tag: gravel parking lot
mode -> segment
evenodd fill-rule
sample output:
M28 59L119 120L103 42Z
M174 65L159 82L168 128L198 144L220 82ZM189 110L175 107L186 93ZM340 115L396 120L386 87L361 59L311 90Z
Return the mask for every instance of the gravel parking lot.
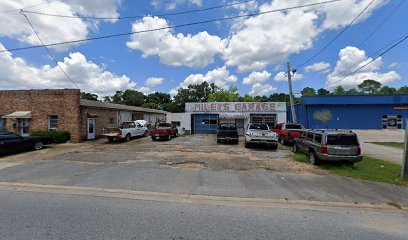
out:
M265 169L280 172L296 172L300 173L315 172L319 170L308 164L301 163L291 160L291 153L290 148L279 146L278 150L272 150L265 147L256 148L256 147L248 149L244 147L243 138L238 145L224 144L217 144L214 135L193 135L191 136L180 137L167 141L153 141L149 138L138 138L128 142L124 142L110 143L101 139L91 147L84 148L54 156L46 157L42 160L50 160L73 161L98 164L111 163L123 163L152 164L156 166L181 168L185 169L208 168L214 170L228 170L245 171L255 169Z

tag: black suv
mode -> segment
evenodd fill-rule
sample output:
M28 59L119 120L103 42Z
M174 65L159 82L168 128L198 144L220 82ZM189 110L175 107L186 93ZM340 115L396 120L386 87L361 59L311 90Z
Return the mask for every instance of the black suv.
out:
M294 146L294 152L301 152L309 155L309 159L311 163L316 165L323 161L343 161L351 163L357 162L362 160L360 145L356 134L352 131L338 130L329 130L325 129L323 130L305 130L301 136L295 139Z
M239 144L239 139L238 132L236 124L232 123L222 123L218 126L217 135L217 143L222 143L220 142L229 143Z

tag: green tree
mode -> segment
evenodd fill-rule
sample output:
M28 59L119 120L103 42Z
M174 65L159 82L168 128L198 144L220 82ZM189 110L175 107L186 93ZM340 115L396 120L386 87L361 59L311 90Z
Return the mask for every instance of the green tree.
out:
M158 105L159 104L153 103L143 103L142 107L145 108L156 109L160 109Z
M381 94L395 94L397 93L397 89L395 88L394 88L387 86L383 86L379 91L378 93Z
M359 88L361 92L369 94L377 94L380 89L382 85L381 83L374 80L373 80L367 79L369 80L365 80L360 84L358 85L358 89Z
M208 96L213 93L217 92L220 89L213 83L209 84L206 82L199 84L190 85L186 88L179 88L178 91L177 95L175 95L174 100L174 105L171 105L171 108L178 112L183 112L185 108L185 103L190 102L208 102ZM170 107L170 105L169 105L165 107Z
M346 90L346 95L357 95L362 94L354 88L352 88L350 89L347 91Z
M103 98L103 102L112 103L112 100L110 96L104 96Z
M145 102L146 103L151 103L156 105L155 109L162 109L164 104L170 103L171 102L171 98L170 94L158 92L157 92L147 95Z
M112 103L119 104L123 104L123 92L121 91L116 91L116 92L111 98Z
M333 92L333 95L344 95L345 93L345 92L344 88L340 85L336 87Z
M317 94L321 96L329 95L331 93L329 91L323 88L322 88L318 89L318 90Z
M306 87L301 91L301 95L304 96L315 96L316 94L316 92L314 88L309 87Z
M221 90L214 93L209 94L208 98L208 102L237 102L239 97L238 89L235 87L230 87L230 89L228 90Z
M313 114L313 118L316 120L323 122L325 128L328 128L328 123L331 119L332 121L332 115L331 111L326 109L326 110L319 111L315 111Z
M243 97L243 102L255 102L255 100L251 95L247 94L246 93Z
M95 101L98 101L98 95L91 93L81 92L80 94L80 98L83 99Z
M408 94L408 86L404 86L404 87L399 88L397 92L397 93L402 94Z
M134 90L128 89L124 91L122 95L122 104L128 105L131 106L137 106L139 107L143 105L145 98L144 94L141 92Z

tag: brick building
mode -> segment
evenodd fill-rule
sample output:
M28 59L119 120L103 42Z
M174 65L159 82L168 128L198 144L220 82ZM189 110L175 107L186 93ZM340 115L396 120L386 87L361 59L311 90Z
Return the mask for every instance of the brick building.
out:
M101 135L107 127L118 126L124 121L144 119L153 125L159 121L165 120L167 112L159 110L121 105L80 99L80 90L66 89L61 90L12 90L0 91L0 131L9 131L17 133L23 136L27 136L33 131L61 130L70 132L72 142L94 139Z

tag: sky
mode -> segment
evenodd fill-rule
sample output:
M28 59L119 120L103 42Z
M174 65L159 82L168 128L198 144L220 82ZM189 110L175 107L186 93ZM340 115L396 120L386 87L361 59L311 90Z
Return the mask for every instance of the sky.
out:
M146 93L161 92L176 94L178 88L185 88L190 84L198 84L204 81L215 84L224 89L235 85L241 94L264 95L283 92L288 94L287 61L297 70L293 78L293 92L297 94L305 87L333 89L340 84L346 89L354 88L365 79L373 79L391 87L408 86L407 59L408 41L400 44L353 75L354 71L369 62L393 43L407 34L406 24L408 19L408 0L346 0L292 10L280 11L240 18L181 27L172 29L166 27L215 19L263 12L325 1L321 0L256 0L210 10L176 15L172 13L209 8L238 2L227 0L98 0L0 0L0 50L11 50L0 52L0 90L17 89L55 89L80 87L81 91L95 93L101 97L111 95L120 90L133 89ZM13 48L36 46L41 44L24 16L20 14L20 10L67 16L85 16L89 18L65 18L24 12L43 43L49 44L114 34L164 28L160 30L117 37L48 47L59 67L43 47L14 51ZM137 16L137 18L115 19L115 17ZM344 30L366 7L366 9L348 28ZM88 17L107 18L111 19L95 20ZM60 68L71 78L66 77Z

